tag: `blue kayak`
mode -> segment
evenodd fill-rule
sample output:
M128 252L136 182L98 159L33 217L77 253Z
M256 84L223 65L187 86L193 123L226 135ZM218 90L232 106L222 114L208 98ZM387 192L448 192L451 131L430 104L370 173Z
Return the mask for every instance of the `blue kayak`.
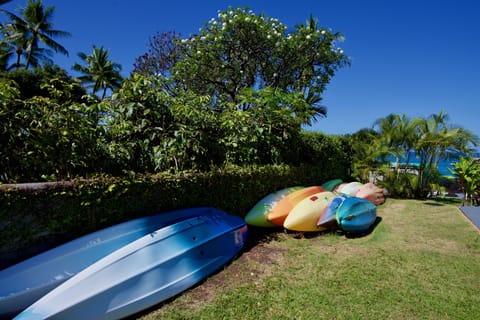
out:
M160 228L180 220L205 214L214 211L210 208L192 208L168 212L136 219L107 228L84 236L57 247L0 271L0 318L6 318L10 319L47 293L73 276L93 263L122 247Z
M129 244L106 256L83 270L56 288L22 312L14 319L119 319L136 313L161 302L178 294L201 281L222 267L237 255L245 243L247 235L247 226L242 218L230 215L215 209L210 209L197 216L191 217L161 228Z
M347 232L356 233L362 233L369 230L376 220L376 206L367 200L362 198L354 197L348 197L338 206L336 213L336 217L338 225L340 228Z
M336 217L337 213L337 210L342 203L347 199L347 195L341 195L336 197L330 201L325 209L322 213L320 217L317 222L317 226L319 227L323 227L327 228L331 227L334 223L337 223Z

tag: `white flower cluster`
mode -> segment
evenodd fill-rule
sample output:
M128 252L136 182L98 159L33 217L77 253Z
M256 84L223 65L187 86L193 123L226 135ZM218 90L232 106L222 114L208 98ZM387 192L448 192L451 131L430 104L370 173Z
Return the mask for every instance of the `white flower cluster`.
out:
M329 40L321 46L335 54L344 54L341 48L335 48L334 42L330 38L331 30L319 28L314 30L303 28L291 34L286 34L287 27L278 20L279 19L255 15L252 10L236 9L226 11L218 11L217 17L211 18L203 29L201 27L199 36L193 36L189 39L181 39L182 43L191 46L191 49L198 54L202 53L202 47L201 43L211 41L213 42L222 41L224 36L232 36L224 33L238 23L247 22L247 30L253 34L263 35L267 39L271 41L276 47L280 47L286 41L293 41L288 45L293 45L301 48L306 44L305 41L311 44L311 40L319 40L324 39ZM237 26L244 29L244 25L240 24ZM251 23L254 27L248 27ZM314 44L316 49L318 44ZM320 54L316 53L317 57Z

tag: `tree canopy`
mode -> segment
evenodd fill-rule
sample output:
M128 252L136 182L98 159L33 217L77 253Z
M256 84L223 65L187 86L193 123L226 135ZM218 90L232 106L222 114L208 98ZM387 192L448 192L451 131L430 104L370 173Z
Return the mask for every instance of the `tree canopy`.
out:
M116 89L120 88L122 79L120 72L122 67L119 64L115 63L109 59L109 51L101 47L93 46L93 53L89 55L82 53L78 53L79 58L82 59L85 65L81 65L77 63L73 64L73 69L80 72L82 75L78 77L81 82L91 88L94 94L99 91L102 91L101 99L105 98L108 89Z
M260 91L268 88L275 89L267 92L291 94L300 94L309 107L309 112L300 114L303 123L308 123L318 116L325 116L327 111L321 103L323 92L338 68L348 65L349 61L342 49L337 47L337 43L343 40L342 35L319 26L318 21L311 17L303 24L296 25L290 33L278 19L256 14L247 8L231 8L226 11L219 11L217 17L210 20L201 28L199 33L188 38L182 38L174 33L165 34L152 44L149 52L137 60L136 70L144 72L155 60L157 65L163 68L149 68L154 72L161 71L152 75L167 75L172 79L179 90L188 90L200 95L212 96L212 106L216 109L220 110L226 107L228 103L232 103L242 110L259 106L244 99L244 90L251 89ZM170 64L165 63L166 56L171 57ZM285 102L284 107L290 108Z
M3 59L7 59L16 54L16 61L9 67L17 69L23 67L28 70L30 66L35 67L39 66L41 61L51 62L50 58L55 51L68 56L68 51L59 43L54 38L61 37L70 36L70 32L54 29L52 20L53 18L54 6L45 7L41 0L28 0L26 7L20 9L20 16L6 10L0 10L10 18L11 21L1 26L0 31L3 36L1 43L2 55ZM45 47L41 47L42 42ZM6 64L4 61L4 68Z

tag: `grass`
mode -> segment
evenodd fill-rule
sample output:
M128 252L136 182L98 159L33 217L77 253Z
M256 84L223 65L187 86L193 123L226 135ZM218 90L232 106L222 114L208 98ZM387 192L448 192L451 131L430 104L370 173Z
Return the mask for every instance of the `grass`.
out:
M363 237L349 238L335 233L301 236L271 230L267 240L257 242L223 270L196 287L138 317L145 320L158 319L480 319L480 233L459 211L457 202L404 200L390 199L377 210L381 220L372 233Z

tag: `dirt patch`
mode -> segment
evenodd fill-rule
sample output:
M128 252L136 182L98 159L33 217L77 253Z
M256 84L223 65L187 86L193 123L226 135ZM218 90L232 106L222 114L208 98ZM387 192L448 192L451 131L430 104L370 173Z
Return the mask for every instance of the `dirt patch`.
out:
M161 304L148 309L137 315L136 319L145 319L162 318L163 312L167 312L178 308L194 310L212 302L215 298L223 293L239 286L255 283L260 283L261 279L272 274L274 270L283 260L283 255L286 250L275 245L271 242L285 236L280 229L266 228L258 228L249 226L249 234L243 249L237 257L223 268L208 278L197 285L184 292L179 296L174 297Z
M210 302L217 295L221 292L240 285L244 285L258 282L262 278L271 275L274 269L283 259L283 254L286 250L270 244L271 241L283 236L278 230L270 231L264 228L258 229L250 227L248 240L239 256L228 265L224 269L210 277L200 285L188 291L189 299L189 304L202 304Z

